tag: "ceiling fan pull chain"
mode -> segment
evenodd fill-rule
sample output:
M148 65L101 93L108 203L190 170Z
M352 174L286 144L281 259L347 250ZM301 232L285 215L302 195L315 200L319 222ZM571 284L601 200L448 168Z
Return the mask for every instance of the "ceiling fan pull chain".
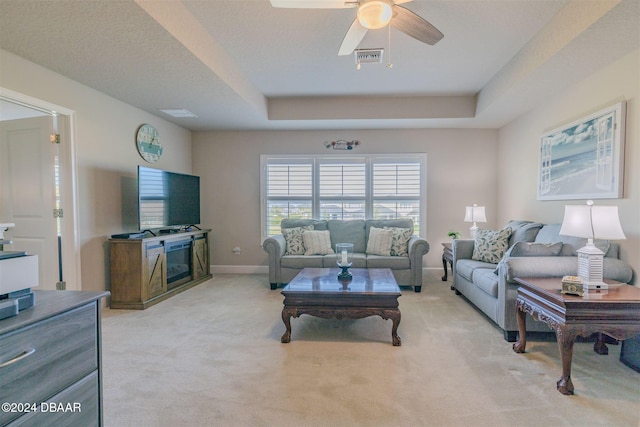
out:
M387 68L393 68L393 64L391 62L391 25L388 25L388 61Z

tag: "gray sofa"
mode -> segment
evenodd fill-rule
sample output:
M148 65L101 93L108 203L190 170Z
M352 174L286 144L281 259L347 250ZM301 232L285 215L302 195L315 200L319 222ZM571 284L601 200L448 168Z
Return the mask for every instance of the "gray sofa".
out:
M461 294L503 330L505 340L512 342L517 339L516 302L518 285L514 282L514 277L561 277L567 275L576 275L578 266L576 251L585 245L586 239L559 235L560 224L545 225L528 221L510 221L504 228L510 227L512 232L508 242L509 248L499 263L488 263L472 259L474 248L474 240L454 240L452 245L453 251L453 286L457 294ZM631 280L633 272L630 266L619 259L619 247L616 243L595 240L595 245L605 252L604 265L604 278L627 283ZM537 322L527 315L527 331L551 332L549 328L544 322Z
M282 230L312 226L314 230L329 230L331 246L334 250L337 243L354 243L354 251L352 268L390 268L399 286L413 286L416 293L420 292L422 285L422 258L429 250L429 244L425 239L412 234L408 241L408 254L404 256L391 256L367 254L366 249L371 227L381 228L388 227L400 228L413 230L413 222L410 218L384 220L318 220L284 219L281 223ZM304 268L337 268L336 255L332 254L318 255L285 255L287 247L285 238L283 234L267 238L263 243L263 248L268 254L270 289L276 289L279 285L288 283Z

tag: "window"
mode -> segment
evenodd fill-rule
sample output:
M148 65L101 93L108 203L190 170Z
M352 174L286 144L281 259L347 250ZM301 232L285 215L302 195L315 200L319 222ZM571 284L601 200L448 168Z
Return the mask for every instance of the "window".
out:
M261 156L262 174L261 196L262 200L262 230L263 238L281 233L280 221L285 218L316 219L387 219L409 217L414 220L416 235L423 229L426 210L426 154L376 156Z

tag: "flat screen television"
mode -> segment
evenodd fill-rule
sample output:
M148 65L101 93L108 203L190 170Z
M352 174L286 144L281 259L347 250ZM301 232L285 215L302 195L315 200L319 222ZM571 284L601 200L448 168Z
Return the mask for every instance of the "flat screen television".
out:
M138 226L140 231L194 225L200 224L200 178L196 176L171 172L138 165Z

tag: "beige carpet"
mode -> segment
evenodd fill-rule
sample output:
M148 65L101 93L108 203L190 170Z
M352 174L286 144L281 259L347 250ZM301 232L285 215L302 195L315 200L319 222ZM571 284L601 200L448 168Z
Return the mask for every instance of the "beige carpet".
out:
M591 343L575 344L572 378L576 396L563 396L554 387L562 371L556 343L542 340L528 342L527 354L516 354L494 326L436 277L426 282L420 295L406 288L399 300L402 316L399 328L402 347L391 346L391 322L375 317L358 320L323 320L305 315L292 321L292 343L280 344L284 327L281 318L282 294L270 290L266 275L218 275L211 280L144 311L105 310L103 321L104 419L106 427L145 426L640 426L640 375L618 361L620 346L611 346L608 357L594 354Z

